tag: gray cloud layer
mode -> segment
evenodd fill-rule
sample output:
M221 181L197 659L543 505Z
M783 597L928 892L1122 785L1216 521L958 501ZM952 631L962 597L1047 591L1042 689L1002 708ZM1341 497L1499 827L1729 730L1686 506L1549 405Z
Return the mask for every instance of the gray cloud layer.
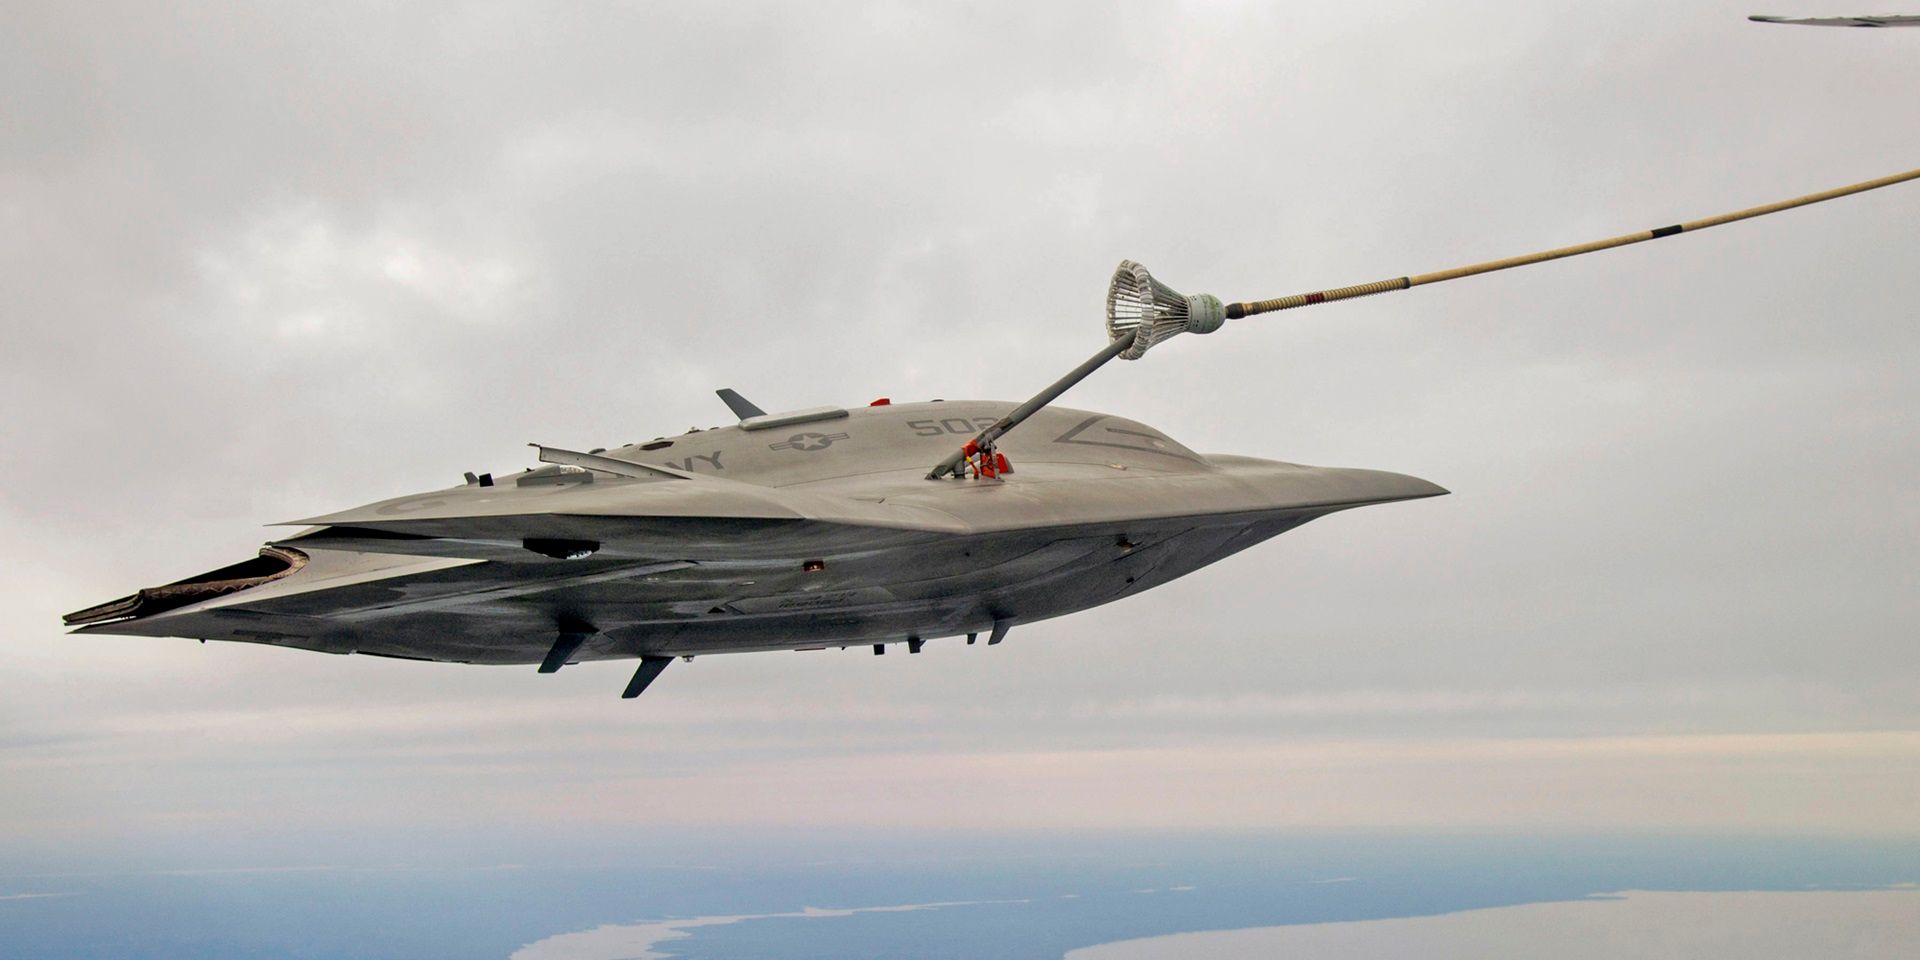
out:
M1097 346L1099 296L1114 261L1136 257L1178 286L1252 298L1431 269L1717 212L1915 166L1915 37L1749 27L1743 5L1613 4L1558 10L1490 1L1467 4L913 7L893 4L419 8L27 5L0 35L0 273L5 280L4 614L0 821L53 837L108 819L149 837L207 818L272 823L243 800L250 788L294 807L321 780L372 800L429 796L449 776L484 792L683 778L682 795L813 757L843 772L820 795L885 805L929 756L1418 738L1841 733L1916 728L1919 513L1914 248L1920 189L1911 186L1644 247L1230 327L1100 375L1068 401L1150 420L1199 449L1412 472L1451 487L1454 497L1333 517L1141 599L1019 632L1011 646L876 660L835 653L706 660L675 672L640 705L614 702L622 669L589 666L557 676L59 634L58 613L246 556L266 523L448 482L464 469L518 469L526 439L581 446L631 441L725 419L711 388L732 385L770 407L931 396L1022 397ZM616 737L617 751L551 755L523 735L545 723ZM1369 785L1416 793L1451 774L1415 764ZM1661 825L1645 784L1619 796L1620 822ZM1811 827L1912 829L1898 816L1820 818ZM720 820L781 822L778 808L727 803ZM1893 749L1896 793L1914 788L1911 745ZM1833 775L1873 778L1876 755Z

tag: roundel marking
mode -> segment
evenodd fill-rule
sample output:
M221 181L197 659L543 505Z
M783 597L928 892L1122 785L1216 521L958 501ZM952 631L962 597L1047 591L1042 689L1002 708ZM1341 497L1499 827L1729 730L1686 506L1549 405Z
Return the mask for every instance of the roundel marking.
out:
M805 432L791 435L786 441L769 445L771 450L797 450L805 452L813 452L829 448L835 441L849 439L850 435L846 433L823 434L814 432Z

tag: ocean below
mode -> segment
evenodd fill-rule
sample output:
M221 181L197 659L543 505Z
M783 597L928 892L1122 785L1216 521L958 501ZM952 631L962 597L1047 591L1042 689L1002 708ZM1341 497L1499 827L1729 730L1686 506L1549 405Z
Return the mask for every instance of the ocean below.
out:
M131 871L0 871L0 956L25 960L111 956L139 960L186 958L496 958L518 960L937 958L976 960L1143 960L1271 955L1353 958L1673 955L1695 957L1840 956L1869 960L1920 955L1920 846L1910 841L1755 838L1438 836L950 838L862 846L857 840L753 849L736 846L706 861L632 850L632 865L298 865Z

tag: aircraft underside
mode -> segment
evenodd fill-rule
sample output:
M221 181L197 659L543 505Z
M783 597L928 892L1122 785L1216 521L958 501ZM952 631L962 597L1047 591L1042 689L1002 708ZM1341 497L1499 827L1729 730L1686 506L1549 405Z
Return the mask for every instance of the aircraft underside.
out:
M572 633L580 639L562 662L893 643L981 633L1086 609L1158 585L1297 526L1319 512L1280 511L1259 517L1211 517L1127 524L1126 529L1083 529L944 538L928 543L818 557L760 558L742 562L627 559L517 562L452 560L322 549L305 550L298 570L255 591L307 579L317 588L203 610L185 609L88 626L85 631L267 643L310 650L483 664L539 664L554 653L556 634Z

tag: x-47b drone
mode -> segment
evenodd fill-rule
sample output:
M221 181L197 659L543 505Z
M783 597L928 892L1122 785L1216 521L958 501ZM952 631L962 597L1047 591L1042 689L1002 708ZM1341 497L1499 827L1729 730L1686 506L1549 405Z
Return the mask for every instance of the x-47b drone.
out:
M1063 392L1115 357L1137 359L1178 333L1211 333L1230 320L1415 287L1684 233L1920 178L1917 170L1766 206L1509 259L1268 300L1235 303L1175 292L1131 260L1119 265L1106 295L1106 347L1025 403L953 400L766 412L731 390L718 391L738 423L608 450L577 452L539 446L541 467L508 477L468 474L463 484L298 521L305 529L269 541L253 559L66 615L78 632L241 641L325 652L479 664L537 664L541 673L583 660L639 660L623 696L636 697L675 658L724 653L903 644L916 654L928 640L957 636L999 644L1012 626L1084 610L1150 589L1332 512L1446 493L1423 479L1376 470L1320 467L1193 451L1154 427L1121 416L1051 406Z

